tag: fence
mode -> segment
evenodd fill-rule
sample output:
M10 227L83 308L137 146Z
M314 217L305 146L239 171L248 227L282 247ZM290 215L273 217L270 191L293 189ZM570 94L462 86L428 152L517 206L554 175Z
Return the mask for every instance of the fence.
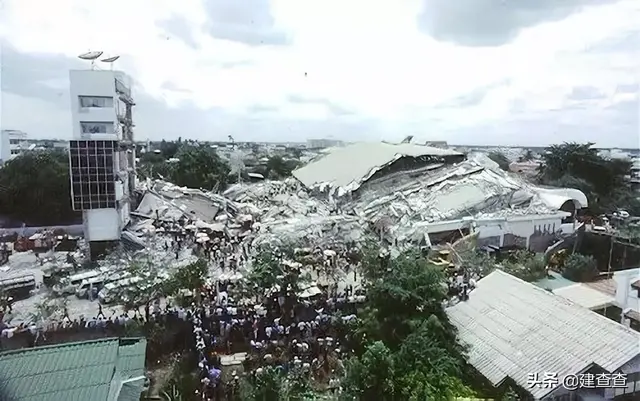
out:
M29 227L0 228L0 236L8 236L14 234L18 234L23 235L28 237L38 232L45 230L51 230L49 231L59 230L63 231L68 234L74 236L83 236L83 224L75 224L77 225L55 226Z
M50 330L40 334L36 337L27 330L17 333L12 338L0 338L0 351L12 350L30 347L58 344L70 342L88 341L102 338L119 337L132 337L143 336L147 338L147 361L152 364L163 356L171 353L194 348L191 322L186 322L176 318L169 318L162 322L150 321L139 324L132 324L125 326L115 324L105 327L72 327L64 329Z

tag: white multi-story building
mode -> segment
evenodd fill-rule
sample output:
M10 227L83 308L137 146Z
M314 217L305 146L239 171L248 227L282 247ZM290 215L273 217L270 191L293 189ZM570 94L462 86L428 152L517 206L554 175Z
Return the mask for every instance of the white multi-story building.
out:
M18 130L2 130L0 133L0 162L5 162L17 156L23 152L29 149L29 145L27 142L27 135L25 132Z
M307 148L315 149L322 148L328 148L332 147L343 146L344 142L340 140L332 139L308 139L306 144Z
M134 202L133 195L135 187L135 148L133 140L132 108L134 104L131 94L131 79L122 72L95 70L71 70L70 75L71 107L73 130L73 139L70 143L71 194L73 208L83 213L85 239L89 242L92 255L98 253L120 239L122 230L129 222L131 210Z

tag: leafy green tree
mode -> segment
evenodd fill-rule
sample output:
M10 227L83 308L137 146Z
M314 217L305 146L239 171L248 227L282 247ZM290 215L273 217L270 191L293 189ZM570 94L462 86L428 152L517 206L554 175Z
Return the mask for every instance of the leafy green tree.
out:
M407 252L397 257L387 260L388 266L379 279L367 284L367 308L378 325L378 332L367 333L369 338L382 340L394 351L412 331L414 322L434 316L448 326L452 333L451 337L455 338L454 330L442 308L442 302L446 297L445 278L443 270L439 267L435 266L416 252Z
M266 290L271 288L281 282L281 277L285 276L285 270L280 260L276 257L272 251L268 250L262 250L252 258L252 268L246 278L249 285L254 289L262 289Z
M488 157L499 165L500 168L505 171L509 171L510 161L503 153L497 151L493 151L488 154Z
M566 143L548 147L542 157L544 162L539 169L538 179L540 183L548 185L558 185L569 183L585 192L590 202L589 208L597 213L613 211L620 208L625 209L634 214L640 213L640 204L634 194L626 177L630 175L632 164L629 160L621 159L607 159L599 155L597 149L593 148L593 143L580 144L576 143Z
M185 289L193 291L199 290L205 283L206 278L208 274L208 269L207 260L199 259L198 261L178 268L164 285L164 290L167 295L176 295L180 290Z
M525 153L517 159L521 162L530 161L534 159L535 157L534 153L529 149L527 149Z
M352 399L354 397L359 400L389 400L393 399L396 393L395 382L395 363L392 352L381 340L368 345L361 357L348 360L346 366L347 374L344 383L345 391Z
M164 158L169 159L175 157L179 150L182 145L182 139L180 138L176 141L168 141L162 140L159 146L161 153Z
M566 261L562 269L562 275L567 279L578 282L588 282L593 280L598 277L599 273L596 260L591 256L573 253Z
M296 169L299 165L299 162L296 160L286 160L279 156L271 156L266 165L266 174L265 176L271 179L280 179L285 178L291 176L292 171Z
M212 147L183 145L175 156L180 160L172 167L170 175L170 179L174 184L191 188L201 188L209 190L215 189L222 190L225 188L229 180L230 167L219 156Z
M477 274L482 278L498 268L527 282L533 282L546 277L546 263L542 254L538 254L525 250L518 250L509 254L500 262L485 252L480 252L473 248L469 247L458 251L458 256L461 262L468 271Z
M395 258L366 247L362 259L367 296L364 310L359 315L359 322L349 337L355 340L356 355L348 361L343 383L348 399L364 400L375 399L386 401L400 399L409 400L440 399L444 400L474 394L460 378L465 377L466 363L465 348L458 342L456 328L449 321L442 304L446 296L445 277L441 267L435 266L416 252L405 252Z
M566 174L556 179L548 180L544 184L555 187L566 188L572 188L580 190L588 196L594 193L594 189L592 184L587 180Z
M193 370L193 365L198 362L191 355L185 354L177 354L173 363L169 377L160 390L160 399L163 401L189 401L196 400L195 391L201 388L200 380L197 375Z
M23 154L7 162L0 170L0 213L6 216L32 226L67 224L78 222L82 215L72 210L70 195L69 158L65 152L58 150L42 150Z
M254 376L244 379L240 389L240 400L245 401L312 401L318 398L310 386L309 378L301 371L297 367L286 373L284 371L272 366L267 366L262 368L260 372L256 372Z
M519 250L508 256L506 260L501 264L504 271L528 282L533 282L546 277L546 264L543 255L523 250Z
M395 356L398 369L400 388L404 399L417 401L429 399L440 400L447 400L462 397L474 396L473 391L466 386L461 378L465 376L464 367L464 360L459 352L460 348L455 342L455 338L449 338L449 334L439 320L433 316L426 321L421 323L412 334L405 339L399 351Z
M292 148L290 151L292 156L297 159L301 159L300 158L302 155L302 150L299 148Z
M150 178L154 179L159 177L170 178L172 166L162 154L157 154L152 152L148 152L140 155L140 160L136 167L138 176L141 178Z

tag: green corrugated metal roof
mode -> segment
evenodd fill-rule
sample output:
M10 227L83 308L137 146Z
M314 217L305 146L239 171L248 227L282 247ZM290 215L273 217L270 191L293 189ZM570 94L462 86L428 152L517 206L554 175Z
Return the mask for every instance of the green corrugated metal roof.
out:
M144 386L144 380L139 380L130 382L123 384L123 385L118 396L117 401L138 401L143 390Z
M124 378L130 378L144 375L145 369L146 340L141 340L137 338L132 339L122 339L120 343L117 365L117 368Z
M110 385L116 368L122 367L129 370L122 375L140 372L144 373L144 354L146 340L109 338L105 339L22 349L0 353L0 399L10 401L98 401L107 399ZM122 361L120 356L122 351Z

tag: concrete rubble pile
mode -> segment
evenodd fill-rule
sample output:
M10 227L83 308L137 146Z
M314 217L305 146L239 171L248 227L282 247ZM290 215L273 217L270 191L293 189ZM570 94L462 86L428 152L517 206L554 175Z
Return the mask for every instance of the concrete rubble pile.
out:
M331 210L329 204L321 200L311 198L296 180L290 179L284 181L268 181L252 184L237 184L231 187L222 195L180 187L164 181L146 181L141 188L145 192L125 237L134 243L144 245L146 252L160 260L160 255L166 254L167 243L173 244L172 238L160 226L177 224L197 237L207 231L220 233L214 243L223 248L225 241L240 245L234 247L236 255L231 258L238 262L233 270L219 269L216 263L210 265L209 272L211 277L220 279L232 274L238 278L243 277L250 268L247 257L252 251L262 246L294 245L299 247L297 251L307 255L305 264L298 266L310 274L314 281L326 282L327 278L314 269L324 265L344 268L348 265L347 256L350 247L365 235L361 217L353 215L339 214ZM194 261L196 256L190 255L189 263Z
M356 216L352 216L334 213L329 203L313 198L294 179L289 179L282 182L276 181L268 181L256 184L237 184L225 192L225 196L237 202L238 209L252 214L253 218L258 222L259 230L251 236L254 245L285 243L303 243L307 245L322 246L356 241L364 235L361 224L361 220Z
M175 221L185 217L201 227L224 232L227 237L236 237L253 246L267 244L288 243L314 245L329 245L335 243L346 243L356 241L364 235L361 217L336 213L327 202L312 198L293 178L283 181L266 181L254 184L237 184L228 189L223 196L204 191L178 187L170 183L161 181L145 182L141 189L146 191L138 208L133 214L136 218L127 231L125 237L141 245L147 244L145 238L155 233L154 220Z
M290 243L330 248L359 241L368 230L385 231L385 237L393 243L406 243L417 240L424 235L425 227L431 223L467 218L482 219L508 217L535 214L551 214L557 211L541 198L539 191L522 179L500 170L497 164L483 155L476 154L459 163L451 165L435 165L417 174L398 174L391 179L383 178L369 182L354 196L335 197L336 190L329 197L313 195L296 179L236 184L220 195L198 190L181 188L163 181L145 182L147 192L135 214L147 218L133 225L128 232L152 231L152 219L176 220L183 216L223 232L226 236L241 238L244 243L254 245Z
M136 263L143 280L167 278L177 267L195 262L200 256L209 259L209 276L214 279L229 276L241 279L250 268L251 255L261 246L292 245L305 253L302 271L314 270L325 265L343 273L350 271L349 255L367 233L374 233L394 245L389 249L393 254L400 249L423 241L431 225L456 221L556 213L566 198L548 189L536 188L519 177L506 173L485 156L470 155L466 160L448 164L439 162L408 171L404 169L376 178L361 165L366 180L359 180L357 192L341 191L338 186L328 193L320 193L311 185L307 188L297 179L236 184L220 194L198 189L181 187L162 180L147 180L138 184L142 197L136 210L131 213L131 222L122 235L125 250L114 252L92 267L112 276ZM43 270L69 270L70 265L66 252L59 255L41 255L38 267L33 255L12 255L9 265L15 266L11 270L36 275L39 289ZM40 290L37 295L25 300L21 310L29 310L44 297ZM329 182L325 169L314 172L320 181ZM348 169L331 170L338 178ZM323 275L316 271L312 280L320 282ZM18 260L24 260L30 267L19 266ZM83 270L89 267L73 265L73 269ZM87 306L78 304L76 309L85 311Z
M483 156L475 156L461 163L450 166L435 168L416 177L408 176L396 179L391 186L384 180L377 185L373 183L355 201L347 202L346 208L351 208L358 215L378 229L385 229L388 237L401 241L417 239L428 223L459 219L464 217L481 218L492 218L531 214L541 214L554 212L523 180L509 175L501 170L495 163Z

